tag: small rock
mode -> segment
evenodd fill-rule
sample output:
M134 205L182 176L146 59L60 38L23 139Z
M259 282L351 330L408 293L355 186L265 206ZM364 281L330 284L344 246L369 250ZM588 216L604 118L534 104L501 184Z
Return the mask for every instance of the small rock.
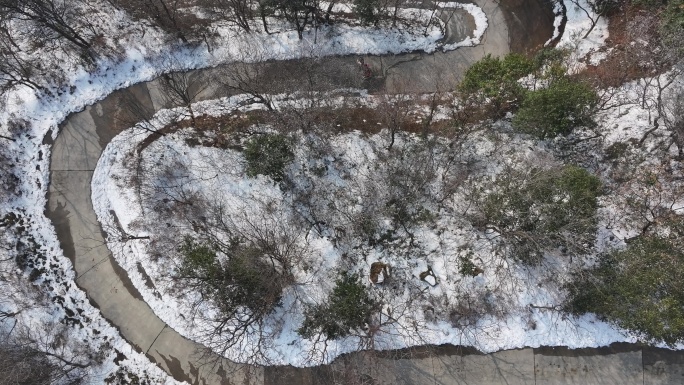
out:
M378 284L383 283L389 275L387 268L390 265L380 262L373 262L371 266L369 279L371 283Z

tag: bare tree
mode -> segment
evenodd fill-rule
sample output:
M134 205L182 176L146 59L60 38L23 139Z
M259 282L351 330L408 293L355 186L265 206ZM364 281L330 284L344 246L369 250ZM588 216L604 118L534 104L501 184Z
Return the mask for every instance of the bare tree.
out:
M20 84L36 90L43 89L35 80L42 74L39 68L40 64L20 57L20 53L13 48L6 39L0 39L0 55L3 59L0 62L0 80L2 83L1 88L6 90Z
M679 172L671 167L671 157L663 155L660 164L635 165L628 159L623 159L624 166L615 168L609 175L612 179L612 189L616 192L606 198L608 204L616 209L606 213L610 226L634 231L639 235L655 234L660 227L684 208L681 203L684 192L684 187L681 182L681 177Z
M198 329L198 339L207 346L223 355L237 346L245 361L255 362L267 359L261 350L267 346L271 335L279 331L263 327L269 317L281 303L287 288L295 283L291 274L292 263L297 259L305 258L306 250L302 246L302 239L285 218L254 217L253 213L235 214L235 210L231 210L231 216L225 208L215 202L194 202L209 206L210 215L205 219L195 219L193 240L181 247L182 256L174 279L177 286L183 290L191 290L203 294L191 305L194 310L190 316L205 324L206 328ZM197 264L199 252L213 256L211 265ZM208 314L198 309L211 306L218 311Z
M129 88L122 91L119 95L119 105L122 106L122 113L116 114L115 118L122 123L123 127L121 128L131 127L135 125L151 133L158 135L164 135L160 127L156 127L152 124L151 119L155 113L153 105L147 102Z
M168 103L177 106L182 106L187 109L193 125L195 124L195 115L191 104L196 101L197 96L206 89L207 85L199 76L191 71L185 71L183 72L172 72L163 74L159 79L162 92Z
M96 29L80 16L77 7L78 3L64 0L0 0L0 14L4 14L4 18L30 23L34 28L35 34L32 38L38 38L44 41L50 41L57 38L66 40L81 51L87 57L91 59L95 57L92 48L92 38L97 35Z
M23 232L22 227L25 219L20 215L11 213L0 219L0 227L3 231L2 244L11 246L18 254L5 259L0 259L0 289L3 293L0 303L0 377L0 384L52 384L57 383L78 384L88 376L88 370L94 362L101 362L102 356L108 353L105 348L101 351L94 351L86 341L81 341L72 335L73 327L66 318L62 322L41 320L34 324L25 314L29 311L35 312L47 311L46 296L21 274L17 274L17 268L25 269L23 253L31 253L31 250L25 250L21 240L16 239L17 234Z
M319 0L270 0L270 5L276 10L277 14L284 18L287 21L293 24L300 40L303 39L303 34L309 24L315 23L319 14Z
M251 32L252 30L251 24L256 17L257 6L259 2L255 0L201 0L200 4L208 10L208 11L215 19L224 20L231 24L237 26L246 32Z
M138 226L144 226L151 235L146 241L151 257L166 261L176 267L172 277L174 287L181 292L200 293L187 303L191 311L184 316L197 322L196 339L219 353L240 354L243 361L258 362L267 359L262 350L268 345L269 337L278 331L263 327L293 284L292 263L306 257L306 243L288 218L273 208L274 202L245 197L238 202L228 201L215 188L197 189L199 181L219 181L216 176L227 171L222 164L207 158L191 168L180 160L172 161L153 169L146 165L145 178L141 180L143 205L151 209L141 223L136 224L126 231L133 234ZM169 227L158 231L150 231L151 222L169 223Z
M93 350L87 341L78 340L73 334L72 326L64 324L49 323L41 326L24 324L19 327L14 331L14 335L8 336L9 340L23 347L25 352L30 356L44 357L48 362L48 367L52 373L52 382L63 382L69 384L78 384L87 379L91 365L102 362L105 355L110 352L103 350Z
M57 366L51 362L46 354L30 346L23 345L13 341L4 339L0 343L0 385L30 384L41 385L48 385L52 384L58 371Z
M378 106L382 119L382 122L389 132L389 143L387 147L387 151L391 151L395 141L395 137L398 132L406 129L406 123L408 122L413 105L410 95L402 94L389 95L383 93L380 97L380 102Z
M263 105L270 111L274 111L273 98L273 93L277 93L278 89L274 83L272 68L271 64L259 58L263 58L262 53L254 53L247 56L243 56L233 63L229 64L222 68L221 82L224 87L237 93L243 93L249 95L254 101Z
M22 120L9 120L6 127L0 126L0 159L0 196L9 201L10 197L14 197L18 196L18 189L20 184L19 171L17 167L15 154L18 150L15 146L16 138L30 130L30 122Z
M623 0L587 0L588 8L579 0L571 0L572 4L586 14L587 18L591 21L591 25L582 38L587 38L596 26L600 18L604 17L620 8L623 3Z
M235 58L235 62L222 67L221 78L222 85L230 91L250 95L253 101L263 105L272 112L278 109L280 114L274 115L282 122L278 125L283 128L295 122L290 128L298 126L305 130L311 126L313 116L321 113L320 107L328 107L330 98L324 94L342 88L351 88L360 86L362 80L352 62L343 58L314 57L305 59L275 62L263 60L267 55L258 49L251 53L244 53ZM281 102L277 108L273 101L278 95L281 100L297 101L295 103ZM288 115L294 118L288 120Z
M18 84L24 85L35 90L43 88L35 81L36 77L41 75L41 63L26 59L19 45L15 40L15 34L10 27L11 21L9 13L0 13L0 55L3 59L0 64L0 90L5 90L13 87Z
M671 137L671 145L676 144L679 158L684 160L684 88L679 84L673 88L669 94L665 99L665 102L662 108L663 112L663 122L666 128L669 129Z
M202 34L206 26L204 21L198 18L193 14L182 9L189 6L196 5L192 2L188 3L180 0L109 0L115 5L121 8L136 18L147 19L157 25L164 30L173 34L184 42L188 42L189 38L197 34Z

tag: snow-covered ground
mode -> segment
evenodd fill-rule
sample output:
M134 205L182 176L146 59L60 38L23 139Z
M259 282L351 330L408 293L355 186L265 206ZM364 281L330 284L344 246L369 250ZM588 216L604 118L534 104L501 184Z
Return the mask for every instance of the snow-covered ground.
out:
M560 4L561 0L557 0L554 11L557 17L554 22L555 30L554 35L549 42L558 37L561 24L563 17L567 18L563 33L556 47L569 49L572 53L572 69L578 71L585 67L585 62L596 65L607 56L604 48L606 40L609 36L607 20L602 16L600 17L593 12L586 0L580 0L576 2L569 0L562 0L563 5ZM565 15L561 11L562 7L566 10ZM595 20L595 26L591 26Z
M447 44L442 47L442 50L446 51L453 50L459 47L468 46L474 46L480 43L481 39L485 32L488 26L488 20L486 14L476 4L468 4L453 2L436 3L437 5L443 9L456 8L464 9L474 18L476 26L472 36L465 39L463 41L451 44Z
M369 284L373 293L384 299L383 316L396 319L374 336L373 345L375 349L390 349L416 345L449 343L475 347L486 352L527 346L558 345L573 347L603 346L618 341L635 342L636 337L587 315L575 319L556 310L563 300L561 285L582 261L569 264L549 255L543 268L531 269L509 264L494 256L493 242L462 218L442 210L436 224L415 229L418 246L409 257L396 258L397 250L367 249L350 265L328 235L309 232L301 235L301 250L307 250L303 264L321 267L296 270L297 292L287 292L282 309L271 315L266 325L274 335L260 362L302 366L316 364L368 345L357 337L328 342L324 356L316 343L299 337L295 331L301 325L303 304L320 302L331 289L334 278L330 272L342 268L367 276L372 261L390 263L393 272L409 285L401 292ZM185 188L206 198L218 196L233 217L276 217L266 222L273 226L287 218L287 195L265 178L250 179L245 176L244 159L238 151L189 146L184 142L192 130L174 133L158 140L143 153L144 169L157 169L171 157L192 176L185 180ZM157 314L179 332L191 338L201 338L212 324L205 320L214 312L209 305L199 309L200 317L195 319L183 316L191 313L191 299L175 292L172 278L176 262L171 258L161 263L151 256L144 240L121 242L112 235L109 246ZM165 230L153 226L163 219L155 217L127 182L133 150L146 136L144 131L134 128L115 139L108 147L99 164L94 181L93 198L99 218L105 224L114 223L109 210L114 211L127 233L156 236ZM606 146L642 136L652 125L649 108L640 106L636 92L640 85L629 83L616 91L614 107L601 112L599 119ZM340 155L331 160L339 170L353 164L352 181L341 181L338 174L334 183L325 185L364 186L363 178L381 171L373 170L379 149L386 145L386 134L370 135L355 132L331 138L332 152ZM573 50L574 60L581 60L602 46L607 36L606 22L600 19L587 39L581 39L591 25L585 14L568 1L568 23L559 44ZM603 198L602 220L597 249L613 235L618 241L635 234L631 222L617 223L611 216L623 197L616 193ZM449 307L465 298L499 301L501 308L470 323L459 324L448 317ZM511 158L526 159L543 156L545 150L532 141L511 135L507 149ZM458 273L464 250L471 250L469 257L483 267L484 273L474 278L464 277ZM198 104L195 109L207 112L231 110L235 100L220 100ZM226 352L231 360L253 359L250 343L246 342ZM486 137L478 137L471 147L476 149L472 155L484 163L490 143ZM429 268L435 273L437 285L433 287L417 277ZM176 114L168 110L158 116L154 126L163 126ZM300 148L294 164L304 164L312 155ZM187 226L175 229L177 238L193 232ZM408 145L416 138L407 137L399 146ZM322 196L335 193L321 188ZM149 277L141 275L141 265ZM352 194L364 195L352 189Z
M7 135L11 122L25 122L24 132L10 147L22 172L20 195L2 203L0 213L19 212L27 219L26 232L21 238L34 237L44 258L43 265L49 266L42 281L50 281L55 284L40 286L52 298L66 298L64 305L32 299L34 305L16 316L22 323L38 330L67 316L66 308L82 310L75 315L83 325L72 329L73 341L86 341L96 350L111 351L103 365L91 368L92 383L103 383L103 378L120 366L140 375L145 372L155 383L176 383L141 354L135 352L103 318L74 283L74 274L69 261L63 255L52 224L44 215L49 165L50 145L42 142L46 134L56 138L59 123L71 113L95 102L117 89L150 79L165 71L212 66L232 60L262 60L333 54L380 54L419 50L454 49L457 45L440 47L441 27L434 23L426 35L397 30L369 32L353 26L307 32L303 41L299 41L293 31L284 31L270 36L240 34L226 27L218 28L219 39L209 46L184 47L158 30L130 20L103 1L95 18L106 31L119 31L104 35L108 45L118 48L119 56L101 59L92 69L86 69L57 54L46 55L46 67L61 67L67 75L62 81L49 82L52 94L38 93L22 86L4 94L4 106L0 113L0 134ZM426 320L421 313L404 312L404 317L394 327L404 326L414 318L425 326L419 335L403 328L399 334L378 335L378 348L389 348L428 343L450 343L475 346L486 351L524 346L561 345L575 347L604 345L616 341L634 341L632 337L588 316L575 320L565 318L554 311L527 306L546 306L558 300L552 287L534 285L549 280L547 273L512 271L512 285L503 289L503 294L516 301L504 319L484 318L469 328L458 328L446 323ZM421 259L407 259L399 268L412 278L430 264L441 282L437 288L427 288L418 280L416 286L426 288L429 295L437 297L461 290L483 293L494 283L505 283L488 267L480 278L453 281L454 254L433 252L444 242L453 247L474 235L471 228L435 236L432 229L423 229L429 254ZM135 248L131 254L117 253L138 288L160 316L184 334L191 335L200 325L190 325L177 315L185 305L164 291L168 286L164 271L144 258L142 243L130 242L125 246ZM122 136L112 141L98 167L97 176L111 191L93 190L100 213L110 204L128 225L139 213L120 207L128 192L116 185L110 177L125 170L121 156L127 152L121 146L131 145L142 137ZM561 41L575 49L579 58L603 45L608 34L602 19L587 39L577 40L579 30L589 28L586 16L566 0L569 21ZM608 109L602 121L615 140L639 136L648 126L648 112L636 106ZM310 350L307 340L290 345L299 317L293 316L283 328L270 354L273 359L298 365L307 365L296 355ZM255 191L268 192L268 199L280 197L269 183L258 179L245 186L240 165L228 162L225 166L236 173L225 176L225 186L231 186L236 197L259 196ZM170 137L168 142L155 142L162 154L168 151L186 152L185 162L202 162L220 155L215 150L191 148ZM336 139L341 151L351 154L353 149L376 144L383 138L349 134ZM322 236L311 241L312 256L326 255L325 261L332 266L339 263L340 257ZM155 280L162 302L143 284L133 262L136 257ZM481 10L463 5L475 17L477 28L470 40L462 43L477 44L488 23ZM357 341L347 340L335 344L326 359L357 347ZM0 301L3 310L17 310L21 302ZM389 301L399 310L407 297L399 296ZM480 255L483 265L491 265L484 248ZM18 237L5 232L7 244L15 242ZM121 352L128 358L115 362L116 351ZM12 251L1 248L0 256L12 256ZM330 288L318 276L323 291ZM364 270L368 266L361 264L354 268ZM388 258L382 255L373 255L376 259ZM244 54L246 46L252 54ZM299 272L304 279L307 272ZM230 157L216 161L226 162Z
M57 137L59 124L71 113L95 102L117 89L153 78L161 72L211 66L234 60L254 60L283 59L317 55L397 53L416 50L433 51L438 48L443 26L436 21L420 28L420 33L406 29L371 29L343 25L306 32L303 40L299 42L295 32L285 30L271 35L245 34L226 26L217 26L218 37L208 46L184 47L159 30L144 23L132 21L122 11L112 8L106 1L88 10L92 17L90 21L103 31L104 44L118 54L100 58L91 68L84 68L72 57L54 49L47 54L32 48L24 50L49 69L60 69L63 79L36 78L48 91L37 91L19 85L3 95L3 107L0 111L0 135L13 136L9 131L18 124L22 126L22 134L8 145L21 172L20 195L1 203L1 213L20 213L26 221L23 235L5 231L5 244L12 244L19 239L33 238L41 255L37 267L46 266L44 276L38 282L40 290L47 290L48 299L6 296L0 303L2 309L12 312L24 305L20 302L26 300L33 305L15 316L19 323L35 330L46 328L73 312L83 326L71 329L71 341L85 341L95 351L109 352L104 364L90 368L92 383L104 383L103 378L120 367L141 375L145 373L156 383L176 383L143 355L135 352L101 316L74 283L74 274L69 261L63 255L52 224L44 215L49 174L50 145L42 142L45 136ZM422 10L401 10L405 17L424 18ZM13 273L17 287L29 281L19 273ZM13 250L1 248L0 256L12 256ZM115 362L117 350L128 358ZM0 326L11 330L11 321ZM53 303L55 297L64 299Z
M436 221L411 228L417 243L409 248L400 241L393 247L364 247L361 243L345 246L332 234L306 230L296 235L303 254L294 271L297 289L286 292L283 306L268 318L265 326L273 335L271 344L264 348L257 362L303 366L329 361L340 354L368 346L368 341L357 337L328 342L324 355L316 342L299 337L296 332L302 321L304 305L321 302L331 289L337 270L357 272L367 278L371 262L381 261L390 265L394 282L404 282L401 288L369 285L370 291L384 302L382 317L394 320L381 328L372 340L375 349L391 349L417 345L449 343L474 347L485 352L529 346L560 345L576 348L602 346L619 341L635 342L636 337L587 315L575 319L557 309L565 295L560 287L584 261L576 260L572 263L550 254L541 268L527 268L501 259L495 250L497 244L487 233L476 230L462 213L467 204L466 191L456 194L451 205L429 207L439 216ZM133 128L112 140L99 162L93 181L93 199L99 219L109 229L115 228L112 210L128 235L151 236L152 240L130 240L122 242L116 231L110 231L109 245L146 300L160 317L183 335L202 340L213 324L207 321L215 311L207 303L198 309L198 317L191 319L193 295L178 294L173 278L179 259L153 248L164 247L163 235L171 231L173 239L181 239L185 235L197 236L186 219L164 217L171 214L155 215L163 205L153 209L156 199L142 197L129 178L137 164L135 150L148 134L140 128ZM256 218L269 228L294 228L290 192L283 192L266 177L249 178L245 176L244 158L239 151L187 145L185 140L193 135L191 128L160 138L142 152L142 169L148 170L144 190L151 191L160 186L182 185L184 196L192 196L194 203L206 201L223 208L227 218ZM368 197L368 188L389 173L378 159L387 145L387 131L373 135L354 132L332 137L327 144L330 157L324 159L330 171L315 182L320 201L319 215L329 203L324 197L335 197L335 202L353 212L356 197ZM473 162L486 165L482 172L489 175L501 172L501 164L544 164L551 155L535 141L511 134L499 140L507 144L502 148L485 135L475 137L463 147L471 150L459 155ZM600 117L607 138L605 146L642 134L649 128L647 112L634 102L604 111ZM603 224L597 242L603 245L612 234L621 239L633 230L629 221L618 226L608 217L621 196L604 196ZM313 177L309 162L319 156L303 146L297 146L296 158L290 172L293 179L303 183ZM197 103L193 109L212 116L236 108L236 98ZM486 302L496 307L473 318L455 318L457 304L471 301L480 305ZM252 341L246 341L225 352L230 359L254 360ZM458 273L465 255L485 272L473 278ZM152 124L161 128L183 114L182 110L161 111ZM418 277L430 267L439 283L432 287ZM396 148L408 148L420 140L408 135L396 144ZM620 90L623 102L633 96L633 85L629 84ZM179 192L169 188L163 193L176 197ZM220 349L220 341L203 341ZM354 224L342 221L341 226L351 230ZM613 231L605 228L610 220Z

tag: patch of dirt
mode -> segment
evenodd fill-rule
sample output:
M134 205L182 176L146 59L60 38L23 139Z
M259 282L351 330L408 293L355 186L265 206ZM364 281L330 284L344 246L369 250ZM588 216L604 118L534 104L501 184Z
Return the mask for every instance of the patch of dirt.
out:
M262 124L283 127L283 119L294 119L275 112L259 110L244 112L236 112L222 116L196 116L194 125L188 120L166 127L162 131L166 134L180 129L194 127L196 136L185 141L190 145L223 148L230 148L238 146L234 134L239 133L248 133L254 125ZM326 108L309 109L306 113L306 117L312 126L327 127L328 131L338 134L356 131L360 131L370 135L379 133L383 128L387 128L386 120L380 108L373 108L362 106L353 106L334 109ZM451 126L450 120L431 121L428 125L429 118L425 112L417 111L404 118L399 124L399 130L419 134L427 132L437 134L446 130ZM143 148L156 139L151 137L143 143ZM292 129L302 128L297 125L292 125ZM437 103L445 103L444 100Z
M625 8L608 16L608 26L609 36L606 40L606 46L601 50L608 53L605 59L597 65L588 65L581 75L591 81L596 86L601 88L616 87L633 80L652 76L667 70L670 66L657 62L649 50L653 49L658 46L658 38L657 23L648 28L643 27L651 14L640 7L630 6L625 6ZM643 43L636 42L633 29L636 23L640 25L645 29L638 37Z

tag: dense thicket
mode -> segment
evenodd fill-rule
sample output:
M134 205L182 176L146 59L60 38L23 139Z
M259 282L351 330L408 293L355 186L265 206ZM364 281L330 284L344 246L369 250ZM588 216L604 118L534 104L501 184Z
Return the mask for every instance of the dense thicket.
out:
M569 286L570 298L566 308L572 312L578 314L589 312L597 314L600 318L613 322L626 329L636 332L646 339L673 345L684 341L684 262L684 255L678 232L669 237L651 236L643 236L633 240L623 249L613 251L601 255L597 265L576 275L576 280Z

